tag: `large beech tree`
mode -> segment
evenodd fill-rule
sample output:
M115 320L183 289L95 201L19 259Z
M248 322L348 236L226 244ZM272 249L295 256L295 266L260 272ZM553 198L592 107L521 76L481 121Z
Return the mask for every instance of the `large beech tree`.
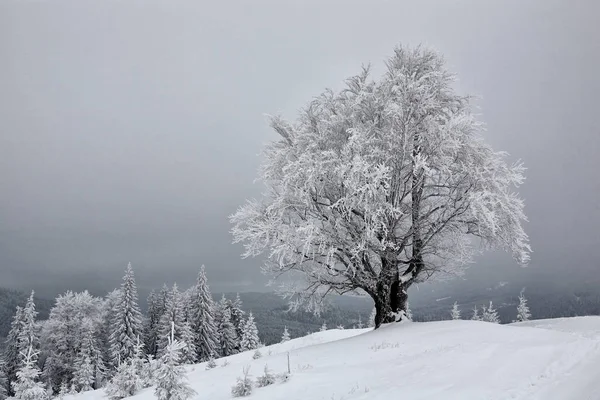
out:
M447 71L440 55L427 49L398 47L387 61L387 70L379 80L371 80L369 67L346 81L345 87L338 92L327 90L304 108L295 122L288 122L278 117L271 118L271 126L281 137L266 146L260 177L267 189L261 199L249 201L230 217L234 241L245 245L244 258L265 253L269 256L263 270L278 277L290 273L294 278L282 287L294 304L317 310L327 293L365 292L374 300L376 311L375 325L404 319L409 286L432 277L460 273L478 249L500 248L510 252L519 264L527 264L531 250L522 224L526 219L523 201L514 190L524 181L524 168L520 162L510 165L504 152L495 152L481 138L482 124L472 115L470 97L456 94L452 86L456 77Z

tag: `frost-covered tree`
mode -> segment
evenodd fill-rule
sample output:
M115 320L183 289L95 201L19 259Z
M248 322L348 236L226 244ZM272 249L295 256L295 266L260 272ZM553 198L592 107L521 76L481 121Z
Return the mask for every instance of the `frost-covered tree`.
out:
M487 307L483 306L482 319L482 321L494 323L500 323L500 321L497 312L494 308L492 302L490 300L489 307Z
M17 371L22 367L18 336L20 336L23 325L23 307L17 306L6 341L6 346L4 351L5 373L9 383L12 382L16 381L17 377ZM10 395L14 394L12 387L9 384L8 391Z
M264 370L264 374L261 376L257 378L257 387L263 387L274 384L276 381L276 376L272 374L267 365L265 365Z
M45 379L49 382L54 393L58 392L63 383L69 388L73 385L77 388L87 387L84 381L91 378L91 388L97 388L104 377L105 373L104 348L104 308L105 304L102 299L92 296L86 291L79 293L69 291L57 298L48 318L42 329L42 349L46 358L43 373ZM79 375L75 381L75 373L78 369ZM93 377L84 377L84 375L92 373ZM86 368L85 372L79 368Z
M481 243L483 248L500 248L510 252L519 263L527 264L531 248L521 223L526 220L523 201L514 190L524 181L522 163L508 164L505 153L493 151L481 138L482 125L471 112L470 97L458 95L453 88L454 76L446 70L442 56L420 47L412 49L398 46L387 62L387 70L378 81L371 80L369 68L346 81L346 87L338 92L329 90L312 100L293 124L276 117L271 119L271 125L281 138L266 147L260 177L267 188L262 199L249 201L230 217L234 241L245 245L244 258L267 253L270 260L262 269L278 277L287 274L304 276L304 280L285 285L283 294L291 298L292 305L317 310L328 293L365 292L374 300L377 311L376 326L401 319L406 308L408 287L431 277L459 274L469 262L474 251L472 243Z
M259 348L260 340L258 334L258 330L254 321L253 313L249 313L249 315L243 326L242 334L240 343L240 347L241 351L253 350Z
M27 356L31 357L31 363L37 363L37 359L39 352L39 340L37 331L36 320L38 313L35 308L34 296L34 292L32 291L30 296L27 301L22 314L22 327L18 336L18 346L21 357L21 363L23 366L25 357Z
M368 323L368 327L373 328L375 328L376 309L377 308L373 308L373 309L369 317Z
M9 382L6 375L6 364L4 360L5 359L0 358L0 400L5 400L8 396L8 390Z
M140 375L140 371L138 370L134 354L130 358L125 361L120 363L116 372L109 383L106 387L106 393L111 400L116 400L131 396L137 393L144 387L144 383Z
M112 321L110 341L110 353L112 364L117 365L120 363L124 363L133 357L135 353L138 337L143 337L143 326L142 315L138 303L138 296L134 273L130 262L126 268L118 298L115 305L115 314Z
M175 331L173 322L171 332L167 339L168 343L159 361L155 374L156 384L155 395L158 400L186 400L195 395L196 393L186 382L185 372L184 368L180 365L180 356L182 351L185 347L184 343L178 341L175 337Z
M241 339L243 331L245 319L244 317L245 313L242 309L242 302L239 293L237 293L236 298L232 301L228 301L227 304L230 310L231 317L231 321L235 328L237 339L238 340L237 347L238 351L240 348L240 344L239 342Z
M326 322L324 321L322 325L319 330L321 332L326 331L328 329L327 326Z
M479 312L477 306L474 306L472 315L471 320L477 321L481 321L481 317L479 316Z
M527 321L530 319L531 315L529 308L527 304L527 300L524 295L522 290L519 296L519 303L517 307L517 321L520 322Z
M218 339L217 327L215 323L215 305L209 288L204 265L200 269L195 286L192 289L190 299L190 321L192 329L195 335L194 342L198 361L201 362L207 361L212 355L218 353L219 344Z
M359 329L363 329L364 327L364 325L361 318L361 316L359 313L358 321L356 327Z
M453 306L450 313L453 320L457 320L461 319L461 316L459 308L457 302L454 302Z
M147 298L147 313L144 319L144 342L147 354L154 356L157 354L158 340L158 325L165 308L161 308L161 303L158 296L154 290L152 290Z
M243 377L238 377L236 384L232 387L231 392L233 397L244 397L248 396L252 393L253 387L253 383L249 374L250 367L248 366L243 368Z
M404 316L407 318L401 318L406 320L411 321L413 320L413 316L412 311L410 308L410 305L408 301L406 301L406 304L404 312L405 314Z
M162 356L169 343L172 325L174 325L174 331L175 339L182 343L183 347L180 356L183 363L189 364L195 362L196 358L195 337L189 322L185 318L185 314L183 297L175 283L167 300L165 310L159 322L159 332L160 334L158 346L158 355Z
M280 342L283 343L289 341L291 338L289 333L287 329L287 326L284 326L284 330L282 335L281 340Z
M239 342L235 328L231 320L230 308L228 306L227 301L224 295L218 304L216 316L217 329L219 338L219 352L221 356L228 356L237 353L237 350Z
M40 372L37 366L37 353L33 350L33 346L31 343L25 352L22 353L23 361L23 365L17 373L17 379L12 384L14 395L14 399L25 400L40 400L47 399L48 395L43 385L39 380Z

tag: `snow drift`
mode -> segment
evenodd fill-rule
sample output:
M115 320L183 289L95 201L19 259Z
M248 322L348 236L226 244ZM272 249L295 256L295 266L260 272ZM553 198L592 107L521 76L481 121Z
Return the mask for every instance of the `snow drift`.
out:
M255 389L249 398L260 400L284 399L289 400L362 400L400 398L410 400L491 400L495 399L552 400L600 400L600 317L577 317L502 325L472 321L451 321L393 324L377 330L329 330L260 349L263 357L255 360L251 351L217 360L217 368L205 370L205 363L187 367L189 381L197 394L194 399L218 400L231 398L231 387L242 374L242 369L248 366L254 379L261 375L266 364L273 373L284 373L288 367L288 351L291 374L289 381ZM99 400L105 398L104 392L100 390L67 397L71 400ZM153 400L153 388L149 388L130 398L141 400Z

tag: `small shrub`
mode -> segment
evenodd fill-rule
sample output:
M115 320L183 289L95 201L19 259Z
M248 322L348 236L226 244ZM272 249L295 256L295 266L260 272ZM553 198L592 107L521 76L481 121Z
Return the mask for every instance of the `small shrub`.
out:
M264 370L264 375L261 376L257 378L257 387L263 387L274 384L276 381L276 376L270 373L266 364Z
M208 361L208 362L206 366L206 370L209 370L215 368L217 365L214 359L214 358L211 357Z
M249 371L250 367L248 366L243 369L243 377L238 377L236 384L232 387L231 392L233 397L244 397L248 396L252 393L253 385L251 378L250 380Z
M286 372L284 372L277 375L277 380L282 383L283 383L287 382L290 378L290 374Z
M252 358L256 360L257 359L261 358L262 356L261 352L257 349L254 353Z
M225 367L229 365L229 364L228 360L224 360L224 361L221 366L221 367Z

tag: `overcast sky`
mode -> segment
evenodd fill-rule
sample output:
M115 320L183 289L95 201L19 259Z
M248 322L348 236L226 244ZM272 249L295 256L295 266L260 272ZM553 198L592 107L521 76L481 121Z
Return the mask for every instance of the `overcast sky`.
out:
M260 260L240 260L240 246L232 245L227 217L247 198L257 196L262 189L254 181L263 144L275 138L265 122L265 113L294 117L298 109L326 87L339 88L343 79L359 71L361 64L371 62L377 74L395 45L424 43L444 53L450 69L459 75L458 91L482 96L478 104L488 130L485 137L498 150L507 150L513 159L524 159L528 180L521 190L530 220L527 227L534 250L531 268L591 271L599 270L600 218L600 102L600 7L597 1L317 1L84 0L0 1L0 285L52 293L70 288L103 292L118 284L127 261L132 261L141 290L167 282L188 286L204 263L213 291L264 290L265 279L259 272ZM493 254L478 258L478 267L500 266L510 275L517 268L508 256Z

